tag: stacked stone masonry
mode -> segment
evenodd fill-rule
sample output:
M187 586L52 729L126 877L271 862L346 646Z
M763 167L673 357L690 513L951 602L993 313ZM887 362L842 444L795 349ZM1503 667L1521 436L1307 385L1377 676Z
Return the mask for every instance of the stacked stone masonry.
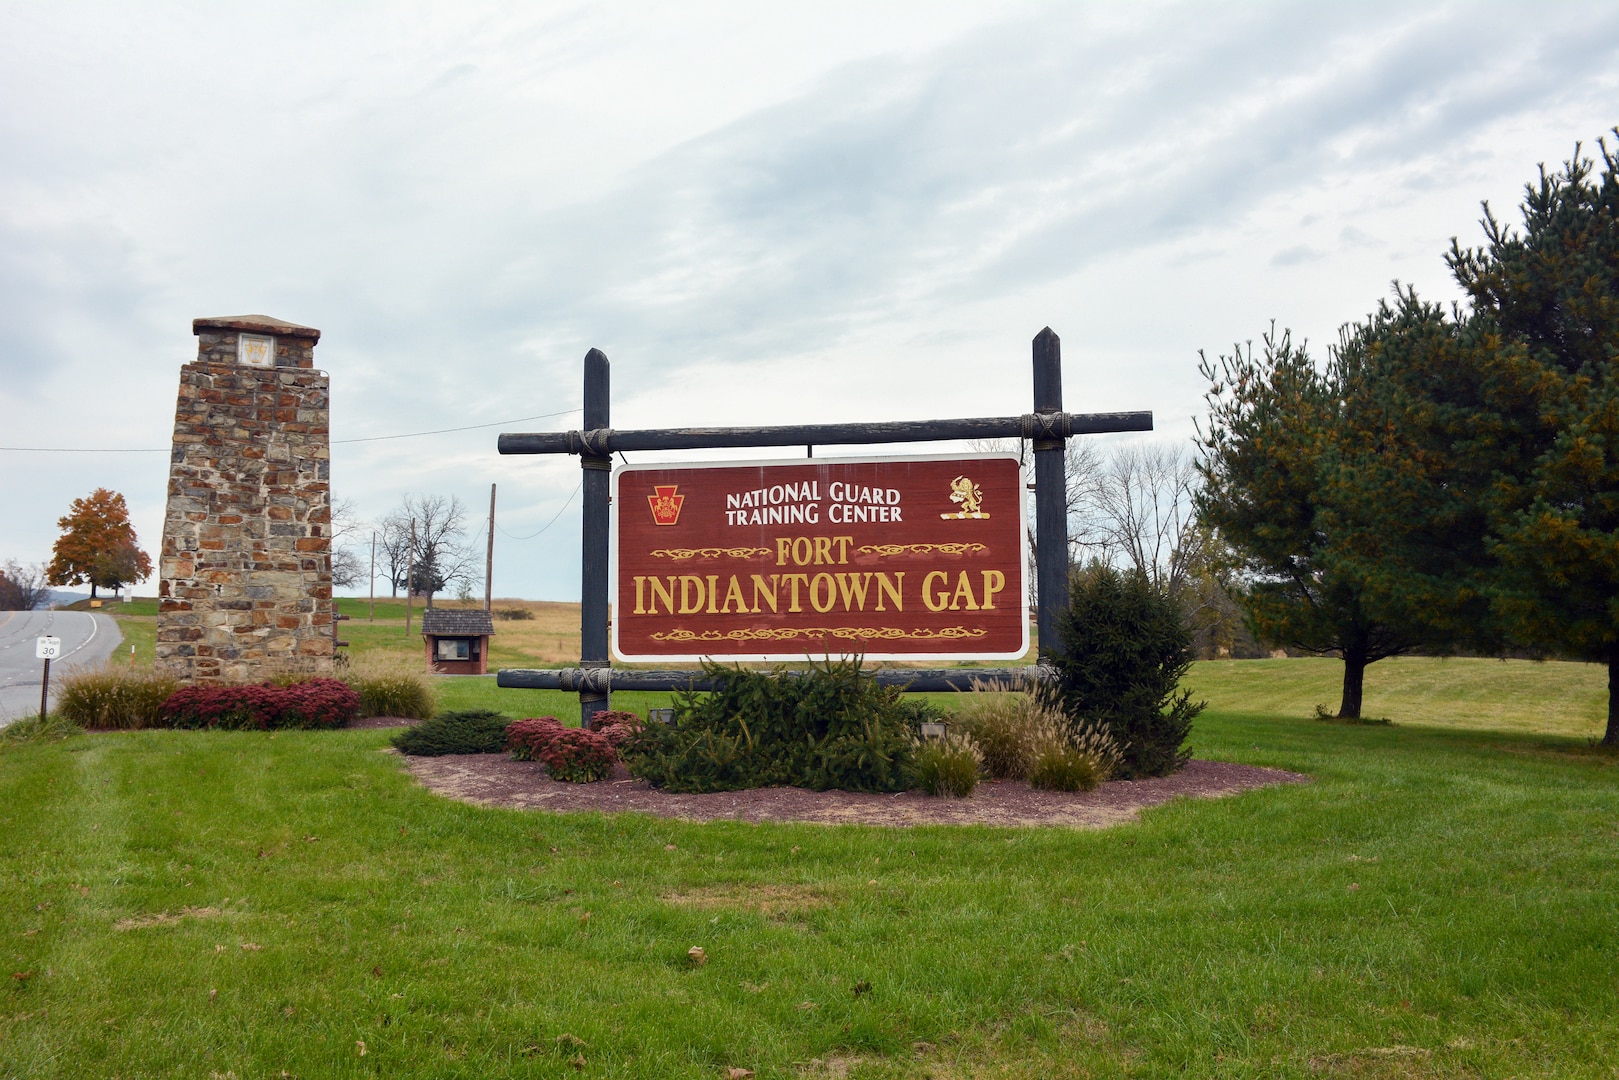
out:
M156 667L187 682L255 681L283 674L330 674L333 660L329 461L329 378L312 365L318 331L258 316L196 321L200 357L181 368L161 556ZM274 337L273 366L255 367L238 362L235 345L243 332Z

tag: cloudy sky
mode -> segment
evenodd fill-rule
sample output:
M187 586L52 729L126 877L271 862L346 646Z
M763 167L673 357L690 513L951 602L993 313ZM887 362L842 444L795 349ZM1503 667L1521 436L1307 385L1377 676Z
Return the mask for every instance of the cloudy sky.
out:
M1476 242L1481 199L1513 212L1524 181L1619 123L1619 7L1609 4L814 3L810 4L89 4L0 2L0 446L92 449L95 453L0 452L0 560L45 561L69 501L103 485L126 493L143 546L158 550L178 367L194 356L193 316L262 312L323 330L316 362L332 374L333 489L378 519L408 491L455 495L483 514L491 481L500 485L495 594L578 599L577 460L497 456L497 432L576 426L582 354L598 346L613 360L613 426L818 422L1023 413L1030 402L1030 338L1047 324L1062 336L1068 409L1152 409L1159 439L1186 441L1202 402L1196 355L1259 336L1273 319L1322 346L1404 280L1435 300L1456 295L1441 258L1453 236ZM382 437L474 424L487 428L417 438Z

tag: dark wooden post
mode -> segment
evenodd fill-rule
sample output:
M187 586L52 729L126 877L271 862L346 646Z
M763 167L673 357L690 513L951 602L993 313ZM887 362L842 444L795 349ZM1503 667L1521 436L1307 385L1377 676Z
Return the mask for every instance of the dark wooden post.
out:
M595 711L610 709L610 697L606 682L597 683L591 672L599 670L605 679L610 663L608 644L610 483L611 457L604 439L601 446L591 446L590 433L610 428L610 366L607 356L593 347L585 357L582 434L586 437L581 458L583 473L582 579L581 592L581 668L585 674L579 690L582 727L588 728Z
M485 583L486 587L485 606L485 612L492 612L492 568L494 540L496 497L496 484L492 482L488 528L488 533L486 555L486 570Z
M1035 463L1037 569L1037 630L1040 655L1061 653L1057 627L1060 614L1069 607L1068 550L1064 429L1055 424L1041 424L1041 415L1062 413L1060 338L1047 326L1033 340L1033 392L1034 419L1033 444Z

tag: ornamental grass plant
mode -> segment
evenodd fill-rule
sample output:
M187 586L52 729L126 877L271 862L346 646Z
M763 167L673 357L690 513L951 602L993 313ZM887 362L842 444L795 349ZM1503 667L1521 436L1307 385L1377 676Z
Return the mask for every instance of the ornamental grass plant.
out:
M958 725L982 753L985 773L996 779L1026 779L1033 788L1057 791L1090 791L1112 775L1122 756L1117 745L1105 729L1093 721L1079 720L1064 713L1060 696L1040 686L1016 692L1001 682L974 683L975 695L964 704L958 715Z
M1060 714L1054 716L1046 704L1031 694L1013 689L1005 683L974 681L974 694L964 702L956 717L956 723L965 734L969 735L982 754L984 771L989 777L999 780L1025 779L1034 751L1037 732L1061 722Z
M145 670L104 664L71 671L59 679L54 712L82 728L108 730L130 730L163 726L161 712L163 704L180 686L174 678Z
M381 652L370 652L351 658L343 674L343 679L360 697L360 716L365 717L386 716L420 720L432 716L436 710L435 692L430 679L422 669L422 664L418 656L405 657Z
M950 732L941 738L924 740L919 739L913 744L911 773L914 786L929 796L964 798L972 794L979 782L982 768L983 755L970 735L963 732Z

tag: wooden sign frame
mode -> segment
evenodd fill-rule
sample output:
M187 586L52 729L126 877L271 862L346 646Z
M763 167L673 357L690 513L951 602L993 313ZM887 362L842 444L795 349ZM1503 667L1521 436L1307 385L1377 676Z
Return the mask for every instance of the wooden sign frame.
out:
M612 472L611 582L613 655L628 663L778 662L857 654L874 661L1020 660L1028 650L1026 480L1016 453L985 453L626 464Z
M610 425L610 368L606 355L594 347L585 356L583 428L557 433L502 433L497 441L500 454L576 454L581 458L583 498L581 568L581 659L577 669L503 669L496 678L499 687L578 691L583 725L588 727L596 711L609 709L611 688L644 690L707 689L701 673L689 671L612 671L609 647L610 493L613 453L624 451L743 447L840 445L1011 438L1031 441L1035 455L1037 623L1041 655L1058 652L1057 619L1069 604L1065 442L1081 434L1153 430L1151 411L1077 414L1063 412L1060 339L1048 326L1033 341L1033 412L1019 416L896 422L614 431ZM1039 670L937 669L877 671L877 681L917 691L964 690L984 679L1015 684L1041 676Z

